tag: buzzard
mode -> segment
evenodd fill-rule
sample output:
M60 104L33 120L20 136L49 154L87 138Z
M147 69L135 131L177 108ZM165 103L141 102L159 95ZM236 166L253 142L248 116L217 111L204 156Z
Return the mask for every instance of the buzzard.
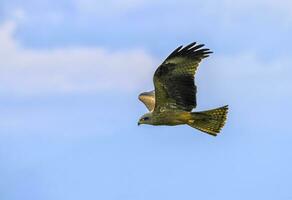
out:
M154 91L144 92L139 95L139 100L143 102L150 112L145 114L139 119L138 124L161 125L168 125L170 126L186 124L192 127L216 137L224 125L227 117L228 105L210 110L198 112L191 112L197 106L196 97L197 88L194 82L194 76L201 60L209 56L212 52L206 48L201 48L205 45L194 42L184 47L181 46L174 50L157 69L154 74L153 80L155 89Z

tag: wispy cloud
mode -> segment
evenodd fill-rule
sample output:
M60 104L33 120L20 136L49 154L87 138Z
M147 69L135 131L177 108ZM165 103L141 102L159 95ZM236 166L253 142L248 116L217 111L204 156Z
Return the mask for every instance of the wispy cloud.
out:
M112 52L103 48L92 48L82 47L60 48L41 50L24 48L13 38L13 34L16 27L16 23L12 21L8 21L0 26L0 55L2 59L0 61L0 86L1 94L35 95L37 94L89 92L104 91L117 91L119 92L148 89L152 88L152 77L154 70L158 63L156 59L142 50L138 50L118 51ZM213 76L207 79L213 81L207 81L206 85L216 83L215 86L226 87L229 94L239 94L245 91L246 95L252 92L268 94L273 87L273 92L278 94L287 93L287 86L291 81L287 75L291 71L289 66L292 62L288 57L279 57L266 61L256 56L256 53L246 52L241 52L240 54L234 55L213 55L207 62L212 65L208 67L202 67L200 71L208 70L204 76ZM204 83L199 87L204 87ZM219 76L220 80L216 80Z
M1 94L43 94L61 92L86 92L104 90L114 90L123 91L134 90L147 82L151 74L156 63L154 58L141 49L111 52L103 48L71 47L73 48L60 48L49 50L40 50L23 48L13 37L13 35L16 25L13 21L9 21L0 26L0 86Z
M0 15L5 16L1 19L14 19L19 21L19 26L17 30L17 36L25 46L46 48L51 47L59 47L71 45L91 45L122 49L126 47L134 47L141 46L161 56L178 43L199 40L209 44L221 51L237 53L241 50L257 50L260 55L281 55L289 52L289 46L285 45L290 38L292 23L292 11L291 0L259 0L255 1L249 0L240 0L235 3L229 0L211 1L212 0L198 1L183 0L177 3L177 1L127 0L120 3L112 0L106 1L81 0L65 1L66 0L39 2L31 0L16 3L9 0L3 0ZM269 49L270 45L279 49L275 52ZM282 37L274 37L279 34Z
M122 1L108 0L101 3L100 1L88 0L73 0L73 5L78 12L83 15L89 15L108 16L119 15L124 14L136 8L137 8L141 7L147 3L147 1L143 0L126 0Z

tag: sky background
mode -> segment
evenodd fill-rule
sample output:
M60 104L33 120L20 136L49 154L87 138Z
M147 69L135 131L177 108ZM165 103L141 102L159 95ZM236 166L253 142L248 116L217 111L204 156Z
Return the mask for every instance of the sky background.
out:
M291 129L292 67L292 4L290 0L186 1L127 0L123 1L66 0L1 0L0 5L0 200L65 200L93 199L114 200L184 199L225 200L241 199L292 200L292 133ZM152 78L155 69L174 48L194 41L206 44L214 53L201 64L195 77L198 88L198 110L209 109L229 104L230 110L227 123L219 137L213 137L186 126L169 127L137 126L138 118L147 110L137 99L138 93L153 89Z

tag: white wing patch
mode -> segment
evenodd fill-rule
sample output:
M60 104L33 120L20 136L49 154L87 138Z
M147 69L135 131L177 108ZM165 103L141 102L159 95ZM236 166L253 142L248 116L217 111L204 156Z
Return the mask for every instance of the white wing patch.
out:
M155 104L155 94L154 90L149 92L144 92L139 95L139 97L138 97L140 101L144 103L148 110L151 112L154 110Z

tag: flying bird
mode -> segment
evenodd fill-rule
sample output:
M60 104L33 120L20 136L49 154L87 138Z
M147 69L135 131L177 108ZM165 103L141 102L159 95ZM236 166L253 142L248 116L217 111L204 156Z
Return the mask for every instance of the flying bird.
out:
M167 125L172 126L185 124L216 137L224 125L227 117L228 105L210 110L198 112L191 112L197 106L196 98L197 88L194 81L194 77L201 60L209 56L212 52L206 48L201 48L205 45L194 42L184 47L182 46L175 49L155 71L153 79L155 90L148 92L144 92L139 95L139 100L143 102L149 111L149 112L145 114L139 119L138 124L159 125Z

